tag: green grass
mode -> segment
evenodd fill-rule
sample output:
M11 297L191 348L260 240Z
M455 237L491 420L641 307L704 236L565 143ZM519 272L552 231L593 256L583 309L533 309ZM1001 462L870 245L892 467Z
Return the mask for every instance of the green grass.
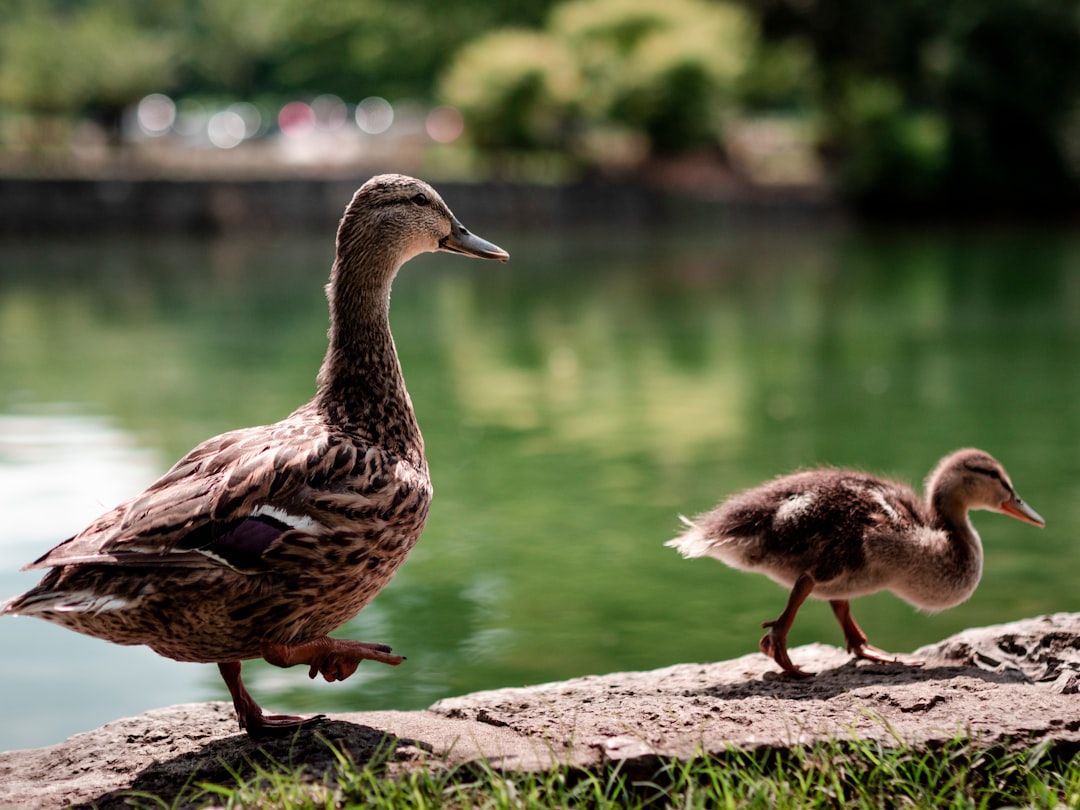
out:
M718 758L698 758L688 762L656 761L647 766L637 763L632 771L615 768L595 774L565 768L538 774L503 774L483 765L449 771L439 768L405 768L384 758L360 768L340 753L332 776L315 782L296 769L259 767L246 779L234 772L235 784L193 783L173 802L144 794L130 794L126 800L134 806L148 808L212 807L305 810L460 808L523 810L533 808L759 808L766 810L797 808L831 808L881 810L888 808L1080 808L1080 754L1061 755L1044 745L1019 754L978 747L960 738L933 751L921 752L863 741L822 744L789 752L766 751L754 753L733 750Z

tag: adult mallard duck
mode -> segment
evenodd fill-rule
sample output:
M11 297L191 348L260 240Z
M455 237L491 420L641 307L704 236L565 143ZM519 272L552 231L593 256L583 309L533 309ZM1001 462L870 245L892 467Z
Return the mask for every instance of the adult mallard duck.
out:
M997 511L1042 528L1044 520L1018 497L1003 466L983 450L963 449L944 457L927 479L925 502L907 485L851 470L817 469L784 476L735 496L691 521L682 535L666 543L688 557L713 556L735 569L760 572L792 590L787 605L777 619L761 625L769 630L760 641L760 650L774 659L784 671L799 676L808 675L792 663L787 652L787 637L799 607L809 596L828 600L843 630L848 650L860 658L893 663L899 659L871 645L851 615L849 599L887 589L919 608L936 612L969 599L981 577L983 553L980 539L967 517L970 509Z
M176 661L216 662L233 699L240 727L253 736L289 729L320 719L264 714L241 682L241 661L260 657L281 668L303 663L330 682L349 677L363 659L397 665L403 660L386 645L330 638L327 634L355 616L390 580L416 542L425 523L432 493L422 439L406 388L389 326L389 296L393 279L404 262L423 252L444 251L506 262L508 253L465 229L430 185L400 174L373 177L356 192L338 227L336 256L327 288L330 308L329 346L318 376L315 398L278 423L224 433L198 445L144 492L108 512L25 568L49 568L39 585L2 605L0 613L34 616L92 636L127 645L143 644Z

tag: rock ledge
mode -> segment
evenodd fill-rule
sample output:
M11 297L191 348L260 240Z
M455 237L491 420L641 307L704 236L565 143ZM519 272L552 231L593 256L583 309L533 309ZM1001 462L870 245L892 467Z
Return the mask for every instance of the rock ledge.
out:
M327 743L348 751L358 763L388 751L393 769L425 764L454 767L482 759L507 770L534 770L563 765L592 769L619 761L626 767L647 766L660 757L690 758L700 751L721 752L732 746L754 750L803 745L826 739L865 739L923 747L962 737L1015 750L1047 741L1069 753L1080 749L1080 614L1063 613L964 632L914 653L927 661L922 668L854 662L842 649L814 644L792 651L799 662L819 674L811 680L778 677L774 664L759 653L715 664L683 664L648 672L616 673L524 688L492 690L440 701L425 711L342 713L292 739L252 742L237 732L230 705L221 703L179 705L112 722L47 748L0 753L0 808L127 807L123 795L130 790L162 796L170 807L191 782L234 783L230 770L248 776L259 762L302 766L316 780L333 773L335 758Z

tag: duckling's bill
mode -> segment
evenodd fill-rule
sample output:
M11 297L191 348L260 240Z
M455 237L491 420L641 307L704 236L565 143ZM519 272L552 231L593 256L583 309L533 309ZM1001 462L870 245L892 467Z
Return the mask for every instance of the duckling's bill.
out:
M444 251L463 254L480 258L496 260L507 262L510 256L506 251L494 244L485 240L470 232L454 217L451 221L451 232L439 242L440 249Z
M1011 498L1000 505L1001 512L1027 523L1040 527L1045 527L1045 520L1019 497L1014 494Z

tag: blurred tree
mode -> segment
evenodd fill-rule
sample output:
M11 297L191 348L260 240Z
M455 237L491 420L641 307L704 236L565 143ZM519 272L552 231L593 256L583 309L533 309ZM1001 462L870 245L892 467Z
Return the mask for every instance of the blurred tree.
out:
M452 5L431 0L326 0L185 0L187 24L192 33L193 70L186 88L189 92L216 92L248 95L316 95L330 92L350 100L372 95L430 98L436 78L455 50L483 31L509 24L527 24L537 22L553 0L520 0L510 3L491 3L480 0L460 0Z
M811 116L815 114L818 85L817 72L813 54L805 41L794 38L777 41L768 41L758 36L754 39L754 49L747 59L746 69L741 75L736 88L740 106L753 112L770 112Z
M1044 210L1075 199L1078 173L1068 158L1075 106L1080 98L1080 7L1072 0L747 0L760 16L766 36L772 39L795 37L810 42L821 74L821 104L825 117L825 145L852 197L871 209L920 206L958 214L997 208Z
M114 0L0 0L0 112L49 117L94 116L116 131L123 108L147 92L273 100L333 92L351 102L369 95L429 98L437 91L467 114L476 144L488 149L564 150L591 159L616 153L666 155L722 145L724 122L746 109L779 110L814 118L826 156L844 192L868 210L896 207L929 212L975 213L996 208L1044 210L1077 200L1080 181L1080 8L1074 0L536 0L437 2L433 0Z
M582 93L581 78L576 62L566 46L551 36L541 32L508 29L481 36L460 50L441 81L441 94L461 110L469 121L474 143L480 148L493 150L564 149L571 143L578 111L577 102Z
M553 0L515 0L507 3L461 0L453 4L424 0L277 0L154 0L0 0L0 105L33 113L71 114L91 111L112 120L117 108L152 90L180 95L212 95L247 98L335 93L349 100L371 95L431 97L436 77L456 49L485 30L511 24L538 24Z
M4 4L5 24L0 31L0 103L31 113L50 115L93 113L112 133L117 134L123 109L146 93L168 84L173 78L178 50L178 38L138 24L133 14L126 13L123 3L101 4L49 4L9 1Z
M593 106L592 114L644 133L654 154L671 154L720 143L722 117L734 100L737 86L748 65L757 33L751 17L740 7L727 3L691 0L571 0L554 8L549 25L554 36L566 42L579 60L585 81L583 90Z
M573 150L582 136L597 131L640 133L652 154L665 155L720 144L723 115L733 105L757 37L753 22L742 8L725 3L691 0L572 0L554 7L544 31L493 32L476 39L459 52L440 86L446 99L464 110L478 145L496 149L557 148Z
M296 0L231 0L224 2L209 0L181 0L165 13L161 22L171 29L183 32L187 48L187 68L183 79L173 90L180 95L214 93L249 99L267 92L273 66L282 58L290 40L295 17L300 15Z

